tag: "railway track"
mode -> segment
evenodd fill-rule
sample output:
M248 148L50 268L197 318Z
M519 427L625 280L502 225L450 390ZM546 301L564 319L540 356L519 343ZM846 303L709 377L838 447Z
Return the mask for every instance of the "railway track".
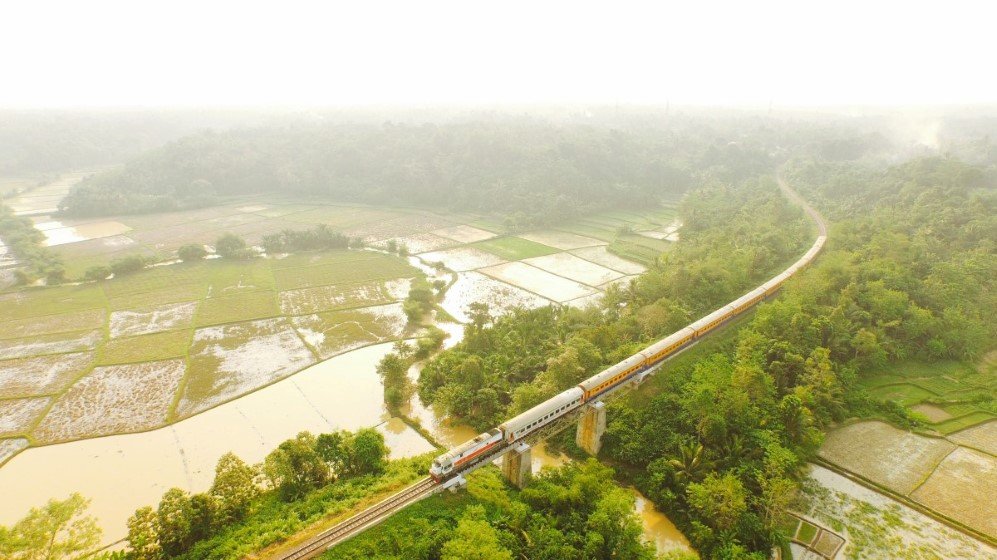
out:
M275 560L304 560L318 555L327 549L382 521L394 513L408 505L432 494L438 489L437 483L431 477L426 477L399 492L330 528L292 551L269 557Z

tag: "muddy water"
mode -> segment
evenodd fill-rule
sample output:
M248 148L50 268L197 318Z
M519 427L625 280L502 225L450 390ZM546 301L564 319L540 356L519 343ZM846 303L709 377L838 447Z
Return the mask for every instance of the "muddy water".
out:
M0 524L9 525L25 514L30 507L39 506L52 497L63 498L75 491L93 499L90 510L104 530L104 543L114 542L126 535L125 520L137 507L156 504L164 491L175 486L197 492L209 488L218 456L231 450L249 463L258 462L280 442L304 430L315 432L375 426L383 433L394 458L430 452L434 447L399 420L390 418L383 405L383 388L374 366L391 348L391 344L382 344L350 352L315 365L286 380L173 425L146 433L107 437L25 450L0 468Z
M659 553L677 549L691 551L692 549L688 540L662 512L658 511L653 503L635 489L631 489L635 497L635 509L640 517L643 526L645 539L655 544Z
M107 221L73 224L68 224L58 221L40 221L34 226L46 236L45 246L53 246L119 235L130 230L129 227L119 222Z

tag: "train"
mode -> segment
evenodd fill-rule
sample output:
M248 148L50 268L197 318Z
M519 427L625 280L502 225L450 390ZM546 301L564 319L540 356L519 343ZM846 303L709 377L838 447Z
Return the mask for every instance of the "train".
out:
M438 482L443 482L470 468L487 460L506 447L510 446L584 405L598 400L632 380L636 379L717 328L775 294L789 278L811 263L823 247L827 239L826 227L818 214L808 207L807 212L818 224L819 234L816 241L806 253L783 272L746 294L678 331L652 344L641 351L603 370L573 387L522 413L435 458L430 468L430 476Z

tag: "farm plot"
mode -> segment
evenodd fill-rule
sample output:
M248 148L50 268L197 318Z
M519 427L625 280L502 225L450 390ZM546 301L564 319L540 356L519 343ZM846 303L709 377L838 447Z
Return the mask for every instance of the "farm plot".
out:
M433 234L462 243L472 243L493 238L497 235L492 232L467 225L457 225L449 227L433 230Z
M448 250L420 254L420 258L429 263L441 262L448 269L459 272L463 272L497 264L504 262L502 259L495 255L469 247L462 247Z
M6 321L10 320L59 314L63 314L71 312L104 308L106 304L100 288L95 285L85 285L83 286L60 286L41 289L27 289L0 294L0 320Z
M272 269L272 261L264 259L257 259L246 261L234 261L223 259L215 261L198 263L195 267L201 268L208 284L207 297L218 297L256 291L273 291L276 287Z
M527 259L524 262L551 273L594 287L619 278L623 276L623 274L587 261L569 253L557 253L557 254Z
M487 304L492 314L503 314L516 307L521 307L530 309L550 305L551 301L535 294L496 280L477 272L467 272L459 275L457 281L447 290L442 306L450 315L460 321L465 323L470 321L465 308L468 303L479 302Z
M196 331L189 354L189 365L186 383L176 410L176 417L181 418L201 412L221 403L279 380L315 362L315 358L285 319L265 320L203 328Z
M512 262L486 268L479 270L483 273L495 278L559 303L596 293L595 289L561 277L520 262Z
M405 277L410 278L418 275L418 271L399 258L369 251L350 251L338 253L339 259L332 259L327 255L323 264L312 264L306 267L288 267L276 268L274 272L279 290L284 291L303 288L337 284L356 283L374 280L385 280ZM291 259L285 259L279 262L283 265Z
M422 233L399 237L394 240L398 246L404 246L411 254L421 253L429 251L435 251L452 247L458 244L456 241L429 233ZM383 249L387 247L390 240L382 240L372 244L376 247Z
M547 230L528 233L519 235L519 237L538 243L564 250L570 250L600 245L606 245L606 242L601 240L560 231Z
M954 444L943 439L930 438L903 431L879 421L866 421L849 425L829 432L818 454L832 462L859 474L901 494L908 495L925 479L942 459L956 448Z
M130 228L124 224L114 221L101 221L80 224L71 226L63 226L57 222L61 227L53 227L41 230L46 237L45 246L51 246L60 245L119 235L129 232Z
M47 407L51 399L47 397L32 398L0 400L0 437L6 437L25 434Z
M218 297L211 297L202 301L198 307L194 325L198 327L274 317L281 315L275 292L246 292Z
M151 429L165 424L168 410L184 372L184 362L180 360L163 361L95 368L91 374L74 384L54 405L32 434L36 441L50 443L97 436Z
M513 261L533 257L538 257L558 253L557 249L518 237L502 237L480 242L473 245L473 247L492 253L503 259Z
M385 282L374 282L358 284L325 286L280 292L279 297L281 310L288 315L300 315L338 309L385 304L406 298L411 283L411 279L398 279Z
M570 252L581 258L586 260L627 275L633 275L642 273L647 269L639 264L628 260L608 252L605 246L592 247L577 249Z
M63 333L15 339L0 340L0 360L29 357L47 354L66 353L92 349L100 342L103 336L100 330L74 333Z
M26 438L11 438L9 439L0 439L0 465L2 465L9 459L22 450L28 447L29 443Z
M997 458L972 450L960 447L948 455L928 478L911 496L918 501L939 512L955 519L985 534L997 537L997 516L994 515L993 500L997 493Z
M954 433L949 436L950 439L962 445L980 450L995 456L997 456L997 421L991 421L977 426Z
M0 394L4 397L23 397L56 393L61 391L76 378L90 367L94 359L93 353L64 354L12 360L0 362Z
M159 332L189 327L193 319L194 313L197 308L197 302L182 302L184 303L168 304L145 310L128 310L116 311L111 314L109 330L111 338L125 337Z
M323 359L365 346L401 338L405 328L407 319L400 304L388 305L312 314L292 318L295 328L300 335L315 351Z
M0 338L14 338L64 332L88 330L103 327L106 315L106 311L102 309L92 309L83 311L12 320L5 323L3 329L0 333Z
M401 237L418 233L425 233L455 225L450 219L435 215L420 213L412 213L400 215L397 211L393 219L372 219L364 223L345 229L343 233L352 237L359 237L368 241L377 241Z
M181 330L156 333L131 337L111 339L101 348L98 363L102 365L121 364L148 361L162 360L185 356L191 337L191 330Z
M809 516L843 534L846 542L836 558L859 559L923 559L974 560L994 557L997 552L986 544L831 471L817 466L811 466L810 478L805 485L804 506Z

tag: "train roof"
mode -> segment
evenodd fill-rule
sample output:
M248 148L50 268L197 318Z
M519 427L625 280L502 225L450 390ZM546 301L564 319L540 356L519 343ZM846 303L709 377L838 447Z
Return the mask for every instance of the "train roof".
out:
M515 432L551 411L557 409L582 397L584 393L577 387L573 387L508 420L499 426L507 437L510 432Z

